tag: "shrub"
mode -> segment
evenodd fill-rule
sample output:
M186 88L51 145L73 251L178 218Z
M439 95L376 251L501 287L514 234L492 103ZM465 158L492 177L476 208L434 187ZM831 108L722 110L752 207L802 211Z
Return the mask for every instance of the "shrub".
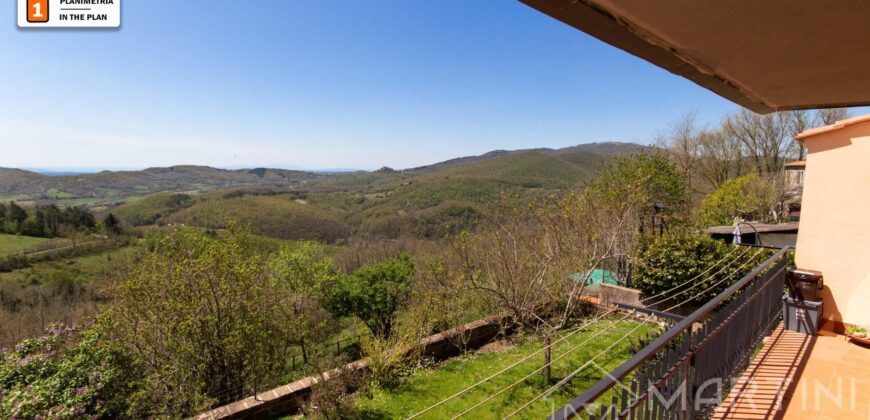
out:
M27 257L23 254L12 254L4 256L0 256L0 272L5 272L12 271L27 267L29 266L29 261Z
M753 172L744 176L727 180L716 190L702 199L699 214L699 220L700 224L705 226L726 225L732 224L734 219L749 211L749 198L747 192L748 185L753 179L757 178L757 174Z
M738 217L765 222L778 223L783 215L784 209L783 203L789 199L786 193L782 174L778 173L760 176L754 171L744 176L727 180L716 190L702 199L698 217L699 222L702 226L729 225Z
M632 284L648 296L655 295L670 289L696 276L701 276L697 280L668 294L674 297L659 305L667 308L689 299L690 304L703 304L723 291L770 256L772 251L759 248L739 247L715 240L705 235L671 235L659 237L646 237L642 239L636 252ZM681 293L685 289L693 286L691 290ZM725 260L715 268L710 267ZM653 300L659 302L664 297Z
M0 418L76 418L86 414L98 418L114 418L125 415L131 396L136 392L141 376L139 369L120 347L104 339L103 335L95 329L79 326L64 327L58 324L52 327L44 337L22 341L13 351L0 353Z
M108 313L109 329L118 342L123 343L131 354L143 361L145 380L139 403L148 410L140 415L167 413L189 415L217 404L233 401L263 384L276 382L288 369L289 352L298 330L295 319L288 316L286 289L269 277L265 258L254 252L248 235L232 229L225 235L213 235L194 229L181 229L169 236L158 240L153 251L145 254L140 263L115 287L113 305Z
M363 321L375 336L387 338L391 335L395 316L401 305L408 295L410 283L414 273L414 266L408 254L402 254L397 258L385 261L379 264L364 266L356 270L352 275L342 278L330 294L328 303L330 311L337 316L355 316Z

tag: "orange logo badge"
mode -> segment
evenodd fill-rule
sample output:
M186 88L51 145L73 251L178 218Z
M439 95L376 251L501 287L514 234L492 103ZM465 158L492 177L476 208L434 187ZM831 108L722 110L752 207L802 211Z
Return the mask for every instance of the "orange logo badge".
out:
M27 21L33 23L48 22L49 18L48 0L27 0Z

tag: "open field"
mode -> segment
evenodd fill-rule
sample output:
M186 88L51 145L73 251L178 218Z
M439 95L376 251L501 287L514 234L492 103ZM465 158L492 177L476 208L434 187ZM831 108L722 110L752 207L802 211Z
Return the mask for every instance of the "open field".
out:
M4 234L0 233L0 256L28 251L55 245L60 246L67 243L67 240L58 238L51 239L47 238L33 237L17 235Z
M0 194L0 203L5 203L11 201L22 201L31 200L32 196L29 194L8 194L6 195Z
M433 368L421 369L395 388L374 388L369 396L361 396L355 403L363 418L406 418L460 391L542 348L542 341L529 337L520 340L514 347L488 352L478 352L450 360ZM641 324L631 321L621 321L599 336L593 336L616 321L604 319L553 347L553 384L564 377L603 351L603 354L565 386L548 398L541 398L518 413L518 418L544 418L598 380L603 374L617 366L631 355L632 341L657 333L657 326L653 324ZM483 419L504 418L547 389L540 371L535 371L543 365L543 353L539 353L507 372L455 399L428 412L419 418L430 419L451 418L516 382L521 382L465 415L470 418ZM607 350L611 345L626 337L611 349ZM556 361L564 353L564 358Z
M99 312L99 306L107 301L108 295L105 289L113 282L121 268L130 263L137 246L128 246L83 256L35 263L30 267L10 272L0 273L0 324L0 346L9 346L19 342L23 339L40 335L51 323L58 322L66 324L90 319Z
M51 272L63 272L71 276L76 283L84 284L95 283L115 271L117 259L131 256L136 247L132 246L125 247L83 256L35 263L30 267L0 274L0 284L9 281L34 284L34 279L47 278Z

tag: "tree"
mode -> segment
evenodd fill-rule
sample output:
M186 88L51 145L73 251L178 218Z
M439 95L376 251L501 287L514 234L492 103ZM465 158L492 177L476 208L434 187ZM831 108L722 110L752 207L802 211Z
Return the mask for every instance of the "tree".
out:
M37 215L42 225L42 230L45 236L50 237L57 237L60 233L60 228L63 222L61 210L56 206L52 204L47 206L37 207Z
M796 110L791 112L792 118L792 125L791 132L792 140L796 145L798 153L796 158L799 160L803 160L805 156L805 149L801 143L794 140L794 137L798 134L812 127L812 123L811 118L807 110Z
M19 229L19 233L28 236L41 237L45 235L43 230L44 222L44 216L41 212L36 212L28 216L21 225Z
M729 225L733 223L735 217L739 217L743 214L749 211L749 207L747 193L747 184L752 178L757 177L757 173L753 172L745 176L727 180L718 188L712 193L704 197L701 202L701 207L699 215L699 221L701 226Z
M816 118L815 125L818 126L830 125L835 123L838 121L843 120L848 118L848 110L845 108L831 108L829 109L820 109L816 111Z
M754 168L761 174L771 173L780 170L788 160L796 158L799 154L799 144L794 141L796 115L801 115L793 112L780 112L763 115L757 114L746 109L741 109L740 111L725 118L722 125L725 134L731 137L741 144L745 155L752 160Z
M387 338L391 336L397 312L410 293L410 283L414 273L414 264L406 253L396 258L378 264L364 266L354 271L352 275L341 278L329 295L329 309L336 316L355 316L362 320L375 336Z
M462 263L461 277L464 284L458 289L480 292L491 300L500 313L508 313L519 328L534 332L547 344L553 335L581 312L582 304L579 298L592 270L615 265L617 260L628 256L634 246L642 216L656 204L664 204L668 212L679 213L686 201L683 178L668 159L658 154L641 154L617 159L606 167L584 190L560 197L552 197L526 205L519 205L514 197L504 196L488 216L480 232L460 234L452 242L454 251ZM544 380L550 381L550 347L544 353ZM586 272L586 277L572 283L567 282L568 274Z
M210 408L215 404L233 401L257 389L259 384L276 382L289 369L290 353L298 327L293 318L288 318L287 302L289 298L286 288L270 278L265 261L246 233L233 229L214 236L196 229L182 229L157 240L153 251L144 253L139 264L124 275L113 291L113 300L104 322L105 331L142 364L144 379L140 394L141 406L150 409L140 416L151 416L163 413L185 416Z
M727 180L718 189L701 200L701 207L699 211L699 221L702 226L731 225L735 218L749 218L763 222L778 222L786 210L785 203L787 199L786 188L782 171L762 177L753 171L744 176Z
M96 225L96 220L92 213L84 207L66 207L63 212L63 223L70 225L77 229L93 229Z
M618 157L605 167L590 183L591 188L611 200L623 200L627 198L634 200L638 208L650 207L654 204L659 203L667 205L672 208L680 207L686 204L686 187L684 177L678 173L677 167L665 157L657 153L639 153L625 157Z
M721 130L702 131L699 135L699 140L702 157L699 159L698 170L699 175L714 189L719 187L727 180L741 175L743 170L743 153L740 144Z
M7 213L6 206L2 203L0 203L0 232L3 232L7 218Z
M313 242L303 242L296 247L283 247L269 263L269 272L277 286L285 290L288 298L284 303L283 308L288 311L284 316L295 321L298 328L293 337L302 349L304 361L308 363L312 343L330 331L329 325L332 320L325 308L328 292L333 289L340 277L331 258L326 257L323 246Z
M120 224L119 220L110 212L103 220L102 224L105 231L110 234L115 235L120 234L122 230Z
M689 184L691 180L691 176L696 172L697 166L700 162L702 147L699 132L695 123L696 111L685 114L669 127L669 132L656 140L656 144L667 152L670 157L685 180Z
M11 201L9 202L8 217L7 217L9 221L15 224L16 232L20 232L22 228L23 222L27 219L28 215L25 209L19 206L15 202Z
M657 215L662 218L669 218L673 222L679 222L687 218L688 192L685 178L668 158L658 153L641 153L632 156L616 158L609 164L591 181L587 193L588 199L598 201L597 205L611 209L623 208L627 203L637 221L646 220L648 216Z

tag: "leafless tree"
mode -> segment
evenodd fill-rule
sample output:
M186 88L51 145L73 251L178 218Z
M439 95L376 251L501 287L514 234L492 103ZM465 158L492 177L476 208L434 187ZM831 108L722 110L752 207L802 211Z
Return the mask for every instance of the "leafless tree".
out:
M668 130L665 134L658 136L655 142L657 146L665 150L689 183L691 182L691 177L694 173L701 157L701 149L699 130L696 125L696 112L692 111L683 115L674 123L669 126Z
M792 128L791 132L792 140L798 134L812 127L812 120L808 112L803 110L791 111L792 121ZM797 160L803 160L805 155L805 150L802 144L796 141L795 141L798 152Z
M757 114L743 108L742 110L725 118L722 125L725 135L732 137L742 146L744 154L752 161L754 168L763 174L777 172L788 160L793 159L799 155L799 145L794 141L795 119L795 114L791 112L782 112L765 115Z
M727 180L742 174L743 170L743 153L740 144L732 137L727 135L721 130L702 131L698 136L701 156L698 165L698 174L714 189L719 187Z
M831 125L838 121L843 120L848 118L848 110L845 108L832 108L828 109L820 109L816 111L815 121L815 125L818 126Z
M637 231L637 215L635 201L628 197L611 200L595 195L591 188L581 192L563 197L554 197L529 206L518 205L509 197L503 197L495 211L487 218L489 225L479 234L461 234L454 242L454 249L463 262L462 279L466 288L482 292L495 302L496 307L509 314L520 328L533 331L548 344L557 330L562 329L581 306L580 297L590 274L607 260L614 258ZM549 380L550 348L544 354L546 368L544 372L545 380ZM582 278L570 283L567 276L575 272L583 273Z

